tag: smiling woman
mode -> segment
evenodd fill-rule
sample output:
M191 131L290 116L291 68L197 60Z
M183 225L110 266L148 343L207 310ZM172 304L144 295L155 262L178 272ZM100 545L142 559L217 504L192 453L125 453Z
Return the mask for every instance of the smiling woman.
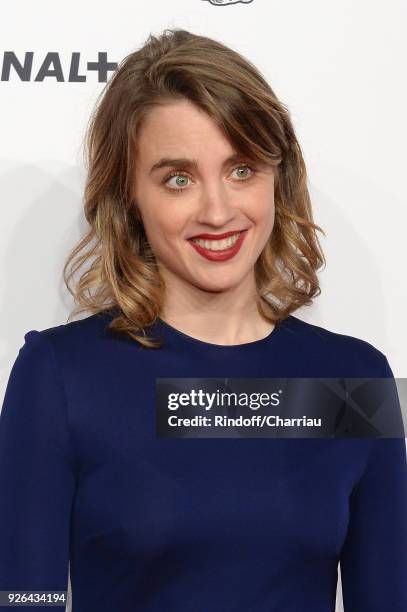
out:
M286 378L340 378L339 390L348 376L363 381L351 397L364 397L363 378L393 378L386 356L368 342L307 323L290 314L319 294L317 271L323 262L311 210L303 158L287 111L253 65L221 43L178 29L149 39L144 46L124 59L103 93L89 126L85 212L90 230L69 256L65 269L68 288L80 266L86 267L71 290L86 318L43 330L27 331L9 378L0 420L0 591L64 591L70 566L73 612L333 612L340 563L345 612L407 612L407 492L405 439L294 438L290 420L279 438L262 437L258 418L245 416L244 403L213 406L204 419L194 419L197 404L184 396L185 382L192 381L194 391L227 394L248 381L256 397L275 390L284 408ZM315 400L313 394L303 394L296 424L308 431ZM180 397L178 413L157 410L164 391ZM218 428L201 438L199 429L209 426L212 418Z
M270 238L274 221L274 174L272 165L253 168L242 159L238 165L237 160L242 156L233 152L233 148L213 119L188 100L160 106L149 113L138 133L138 146L133 197L167 289L165 309L167 317L174 319L173 311L181 315L178 302L186 303L185 309L190 310L194 295L198 297L201 292L216 292L223 295L211 301L203 298L203 308L213 311L223 305L236 303L236 297L255 294L254 266ZM194 156L194 160L171 159L171 150L176 148ZM166 154L166 160L154 163L161 151ZM225 262L225 265L207 265L208 262ZM173 178L186 182L179 187ZM168 167L174 171L168 174Z
M316 272L324 260L313 219L302 154L288 112L261 74L248 60L219 42L181 30L167 31L160 37L151 36L144 46L124 59L99 99L87 133L87 156L88 176L85 193L85 214L90 226L88 233L72 251L64 268L65 281L78 305L71 316L85 310L95 313L114 308L115 316L109 326L116 334L132 337L145 347L161 347L161 342L147 335L146 328L160 316L199 336L228 344L262 337L280 321L321 292ZM82 265L85 269L79 281L70 287L75 274Z

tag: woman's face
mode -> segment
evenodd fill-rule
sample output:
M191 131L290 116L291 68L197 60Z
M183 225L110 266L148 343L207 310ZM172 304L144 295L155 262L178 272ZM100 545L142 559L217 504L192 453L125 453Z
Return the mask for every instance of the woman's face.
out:
M271 166L253 166L250 161L240 156L233 160L228 159L236 152L210 117L186 99L153 109L145 119L138 134L139 147L136 165L134 196L144 225L147 238L155 255L159 269L166 283L180 280L201 290L213 292L226 291L249 279L254 282L254 265L271 234L274 222L274 174ZM230 258L208 259L192 245L190 238L203 233L217 235L244 230L244 239L237 253ZM203 247L227 246L231 243L211 243ZM190 160L191 164L171 160Z

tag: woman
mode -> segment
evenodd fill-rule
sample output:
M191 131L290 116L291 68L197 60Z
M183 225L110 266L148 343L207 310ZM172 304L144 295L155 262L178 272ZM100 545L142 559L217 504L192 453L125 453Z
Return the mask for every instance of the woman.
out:
M334 610L339 563L346 612L406 611L407 489L404 439L307 439L158 436L156 430L156 383L159 378L186 379L300 377L393 377L386 357L368 342L309 324L291 314L320 293L316 272L324 262L312 217L303 158L287 110L252 64L219 42L181 30L168 30L125 58L104 91L89 128L85 215L91 229L70 255L64 270L66 282L80 308L92 313L81 320L40 331L29 331L11 372L0 421L0 589L5 590L66 590L69 561L74 612L180 611L191 612L326 612ZM70 284L81 265L85 270L72 288Z

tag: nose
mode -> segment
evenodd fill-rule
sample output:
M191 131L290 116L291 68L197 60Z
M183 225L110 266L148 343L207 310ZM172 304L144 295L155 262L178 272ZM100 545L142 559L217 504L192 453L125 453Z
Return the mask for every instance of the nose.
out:
M231 197L226 191L225 187L221 184L215 184L213 183L209 186L204 186L200 200L199 210L197 216L197 221L202 225L206 225L219 228L226 227L231 220L235 217L236 211L231 202Z

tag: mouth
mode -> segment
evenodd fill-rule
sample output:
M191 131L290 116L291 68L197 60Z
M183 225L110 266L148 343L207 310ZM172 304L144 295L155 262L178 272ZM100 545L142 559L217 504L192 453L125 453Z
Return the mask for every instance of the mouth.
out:
M208 250L215 251L222 251L228 249L232 247L236 244L240 237L243 232L247 232L249 230L242 230L234 232L229 232L225 234L221 234L215 237L215 235L204 234L199 237L194 237L187 240L202 247Z
M237 231L225 238L212 239L194 238L187 239L198 254L211 261L225 261L232 258L239 252L248 230L243 230L241 231Z

